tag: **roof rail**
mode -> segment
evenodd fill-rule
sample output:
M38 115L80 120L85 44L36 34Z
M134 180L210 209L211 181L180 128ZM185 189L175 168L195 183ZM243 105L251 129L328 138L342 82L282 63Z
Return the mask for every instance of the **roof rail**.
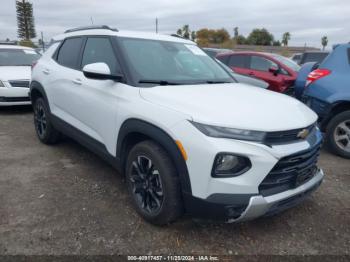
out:
M94 26L91 26L79 27L71 29L66 30L64 33L69 33L79 31L87 30L102 29L109 30L113 31L118 32L118 30L114 28L110 28L109 26L105 25L98 25Z
M180 35L176 34L171 34L170 36L179 38L190 41L194 42L194 41L188 38L186 38Z

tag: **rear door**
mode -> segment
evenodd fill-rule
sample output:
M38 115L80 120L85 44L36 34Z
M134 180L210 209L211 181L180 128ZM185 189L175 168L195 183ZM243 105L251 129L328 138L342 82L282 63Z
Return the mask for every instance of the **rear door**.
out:
M78 84L77 79L81 78L81 73L79 69L79 58L82 50L83 42L83 37L72 37L64 40L54 55L54 61L48 65L43 69L43 73L47 75L49 80L46 84L49 98L52 102L50 105L52 113L58 117L71 125L78 127L80 126L79 121L75 116L75 112L79 105L79 101L76 100L77 92L76 88Z

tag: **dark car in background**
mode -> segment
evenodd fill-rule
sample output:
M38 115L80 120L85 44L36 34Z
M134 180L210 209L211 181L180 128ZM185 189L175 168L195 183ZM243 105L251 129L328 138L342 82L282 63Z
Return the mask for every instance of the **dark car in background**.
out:
M214 58L218 55L223 53L232 52L232 50L228 49L212 48L202 48L205 53L211 57Z
M289 59L280 55L260 52L231 52L217 55L217 59L218 59L232 69L237 73L257 78L267 82L269 85L269 89L277 92L286 93L290 93L294 92L293 89L294 82L297 76L297 73L300 68L296 63Z
M346 158L350 158L350 44L342 44L335 47L332 53L320 64L314 63L305 64L301 70L302 76L297 78L299 83L305 83L304 89L300 99L318 114L319 118L319 124L321 131L325 132L325 141L329 149L336 154ZM306 73L309 69L309 74Z
M258 87L265 89L267 89L269 85L268 83L262 80L258 79L254 77L247 76L245 75L239 74L235 72L230 68L226 65L221 62L220 60L216 59L215 59L221 66L231 74L234 79L235 79L240 83L242 83Z

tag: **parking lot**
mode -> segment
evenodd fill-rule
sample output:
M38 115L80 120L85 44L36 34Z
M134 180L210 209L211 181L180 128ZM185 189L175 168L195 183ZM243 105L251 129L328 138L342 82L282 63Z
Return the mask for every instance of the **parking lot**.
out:
M33 128L31 108L0 108L0 254L169 254L210 254L214 255L245 254L326 254L339 255L350 254L350 161L330 154L323 150L320 159L320 166L325 170L326 178L320 189L301 205L276 216L239 224L223 224L196 220L186 217L171 225L164 227L156 227L146 223L137 215L131 205L122 176L104 162L81 146L68 139L55 146L45 146L37 139Z

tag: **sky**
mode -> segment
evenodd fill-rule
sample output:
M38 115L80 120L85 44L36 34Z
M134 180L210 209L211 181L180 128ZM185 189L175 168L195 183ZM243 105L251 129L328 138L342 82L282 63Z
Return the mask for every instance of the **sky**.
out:
M155 31L155 18L159 18L159 33L167 34L174 33L185 24L189 24L191 30L197 30L203 28L217 29L224 28L233 36L233 27L238 27L240 34L247 36L253 28L266 28L274 35L276 40L280 40L283 33L289 31L291 35L290 46L308 46L321 47L321 37L327 35L329 40L329 47L336 43L350 42L350 0L294 0L290 1L282 0L160 0L136 0L132 1L118 0L30 0L33 4L36 29L39 36L42 31L46 42L53 36L73 27L95 24L105 24L122 30ZM0 39L3 40L7 38L16 39L17 24L16 19L15 0L1 0L0 17Z

